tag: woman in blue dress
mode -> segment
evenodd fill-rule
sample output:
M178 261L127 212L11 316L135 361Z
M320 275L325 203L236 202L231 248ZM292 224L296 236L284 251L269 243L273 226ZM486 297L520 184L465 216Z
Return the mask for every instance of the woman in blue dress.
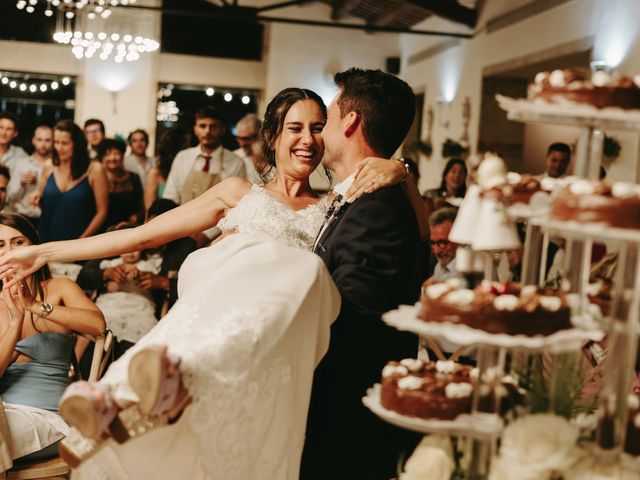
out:
M12 438L14 459L28 455L30 459L42 458L56 454L55 442L63 437L56 427L65 426L57 415L59 400L69 382L68 372L74 345L73 332L97 336L105 331L104 315L73 281L65 278L52 278L46 265L0 294L0 399L4 403ZM40 243L37 232L27 219L19 215L0 214L0 252L5 253L20 246ZM43 430L52 435L42 435Z
M100 232L107 215L108 207L108 179L101 163L89 159L85 137L80 127L70 120L62 120L54 126L54 148L52 154L52 163L45 167L40 181L39 190L32 202L40 205L42 212L39 228L42 239L46 241L74 239L87 237Z

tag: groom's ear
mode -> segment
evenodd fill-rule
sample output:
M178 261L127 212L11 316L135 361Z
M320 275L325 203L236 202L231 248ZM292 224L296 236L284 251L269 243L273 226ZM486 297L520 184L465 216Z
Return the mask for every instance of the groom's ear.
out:
M343 120L343 129L345 136L349 137L353 135L357 129L361 122L361 118L356 112L352 111L343 117L342 122Z

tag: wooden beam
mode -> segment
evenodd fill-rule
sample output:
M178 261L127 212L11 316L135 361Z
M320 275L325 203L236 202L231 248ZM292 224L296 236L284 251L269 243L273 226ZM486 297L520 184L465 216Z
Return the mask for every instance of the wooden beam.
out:
M472 28L476 26L478 14L476 10L461 5L455 0L405 0L411 4L417 6L435 15L455 22L460 23Z
M354 8L362 1L360 0L337 0L334 4L332 9L331 16L331 20L339 20L343 18Z
M377 15L369 20L367 23L374 26L385 26L389 24L404 7L405 9L408 4L402 0L389 0L386 8Z
M282 1L268 5L263 6L256 9L260 13L277 9L284 8L292 6L302 6L309 3L317 1L318 0L290 0L286 1Z

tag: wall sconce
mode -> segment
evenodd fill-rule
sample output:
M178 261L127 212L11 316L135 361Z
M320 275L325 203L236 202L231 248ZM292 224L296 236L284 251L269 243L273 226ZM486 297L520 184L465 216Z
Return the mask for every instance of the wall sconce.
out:
M436 102L436 108L439 127L440 126L448 130L450 123L450 114L451 106L452 102L442 97L439 97Z
M461 138L461 141L468 143L469 139L469 134L468 130L471 117L471 104L470 97L466 96L463 103L462 108L462 124L463 130Z

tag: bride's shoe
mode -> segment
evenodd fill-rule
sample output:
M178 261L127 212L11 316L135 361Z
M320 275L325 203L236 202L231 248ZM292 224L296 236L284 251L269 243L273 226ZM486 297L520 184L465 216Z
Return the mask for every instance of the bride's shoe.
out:
M128 377L130 386L139 398L138 405L141 411L151 416L168 416L168 418L174 418L185 408L189 401L188 395L182 384L181 374L179 369L181 358L169 353L167 346L153 345L140 350L130 359L128 370Z
M69 385L60 400L59 409L60 414L68 423L76 428L84 437L97 440L109 435L109 427L117 415L119 408L111 396L108 386L99 382L90 383L85 381L78 381Z

